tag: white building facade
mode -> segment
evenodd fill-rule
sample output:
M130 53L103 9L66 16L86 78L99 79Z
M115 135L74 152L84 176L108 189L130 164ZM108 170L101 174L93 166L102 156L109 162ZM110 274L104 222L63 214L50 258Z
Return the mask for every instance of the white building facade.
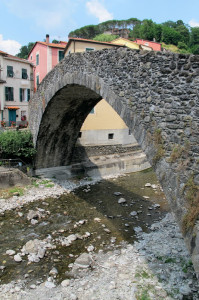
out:
M4 52L0 51L0 127L9 127L18 126L22 128L27 126L28 122L28 103L33 94L34 83L33 80L33 65L28 61L8 54Z

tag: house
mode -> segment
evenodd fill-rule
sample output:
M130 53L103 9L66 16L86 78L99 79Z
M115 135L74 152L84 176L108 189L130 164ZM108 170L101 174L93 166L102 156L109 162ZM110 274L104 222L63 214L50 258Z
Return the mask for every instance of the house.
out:
M33 90L33 65L29 61L14 56L0 50L0 121L1 127L8 126L13 126L17 125L22 127L27 125L28 115L28 102L32 96Z
M87 39L70 37L68 42L66 46L64 51L64 55L67 56L68 54L80 52L85 52L99 50L106 49L110 49L114 47L123 47L123 45L117 44L113 45L112 43L108 42L104 42Z
M120 37L116 39L111 42L111 43L115 44L119 44L127 47L133 49L137 49L138 51L141 47L140 45L135 42L129 40L121 37Z
M78 142L84 145L104 145L127 144L137 143L136 142L133 136L124 122L116 112L107 102L105 99L102 99L91 111L84 122L80 130ZM70 38L64 52L65 52L65 56L72 55L72 53L81 52L85 52L106 49L110 49L116 47L124 47L124 45L114 42L116 43L103 42L97 41L78 38ZM139 48L139 47L136 43L134 47Z
M45 42L42 42L38 41L35 43L28 56L28 61L32 63L35 66L34 71L34 90L36 90L39 84L50 70L52 69L63 59L64 55L64 50L67 44L67 42L61 41L58 43L50 43L49 36L50 35L46 35L46 39Z
M150 47L155 51L161 51L162 49L162 45L159 43L154 41L150 41L137 38L136 39L134 42L140 45L141 45L145 46ZM146 50L145 48L144 50Z

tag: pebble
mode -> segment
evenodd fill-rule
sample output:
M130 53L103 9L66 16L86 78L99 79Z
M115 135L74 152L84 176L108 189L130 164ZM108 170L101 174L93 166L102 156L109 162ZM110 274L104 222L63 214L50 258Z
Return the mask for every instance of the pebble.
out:
M61 286L64 287L66 287L70 285L70 280L69 279L65 279L67 280L63 280L61 283Z
M124 198L120 198L118 201L119 204L126 203L126 199Z
M56 287L56 286L53 282L49 281L46 281L45 283L45 287L51 289Z
M6 253L7 254L10 256L14 255L16 252L13 250L7 250Z
M22 260L21 256L19 254L15 254L17 255L14 255L14 260L17 262L21 262Z

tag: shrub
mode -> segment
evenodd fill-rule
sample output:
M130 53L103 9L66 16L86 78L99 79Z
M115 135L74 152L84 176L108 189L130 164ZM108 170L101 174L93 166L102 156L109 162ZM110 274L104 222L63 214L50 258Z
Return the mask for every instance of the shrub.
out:
M0 134L0 157L5 159L10 158L20 158L26 161L27 162L31 162L34 156L36 151L35 151L32 139L32 136L30 131L15 131L11 130L9 131L5 131Z

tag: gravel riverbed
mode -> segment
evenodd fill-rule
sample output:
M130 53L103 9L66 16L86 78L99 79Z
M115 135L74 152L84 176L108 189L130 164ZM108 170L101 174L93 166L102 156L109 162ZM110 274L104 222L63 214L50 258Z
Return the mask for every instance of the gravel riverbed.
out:
M190 299L199 300L199 284L196 278L191 262L190 257L185 246L184 241L171 213L168 213L162 220L158 221L151 225L149 233L145 233L139 229L137 232L137 240L133 245L126 242L113 246L111 250L107 251L99 250L97 253L92 247L87 251L79 256L70 266L70 271L66 272L66 279L57 285L56 276L57 269L52 269L44 282L37 282L28 287L26 282L26 278L13 281L7 284L0 285L0 299L20 300L21 299L30 300L35 299L46 300L50 299L57 300L101 300L158 299ZM53 187L49 188L41 183L37 186L26 190L26 193L22 196L15 196L9 199L0 199L0 213L3 214L5 210L15 209L21 207L27 203L39 200L43 201L48 197L59 197L64 193L69 193L80 185L88 185L88 181L83 180L78 183L68 182L55 183ZM0 268L0 275L4 270L3 264ZM90 181L89 185L93 184L97 181Z

